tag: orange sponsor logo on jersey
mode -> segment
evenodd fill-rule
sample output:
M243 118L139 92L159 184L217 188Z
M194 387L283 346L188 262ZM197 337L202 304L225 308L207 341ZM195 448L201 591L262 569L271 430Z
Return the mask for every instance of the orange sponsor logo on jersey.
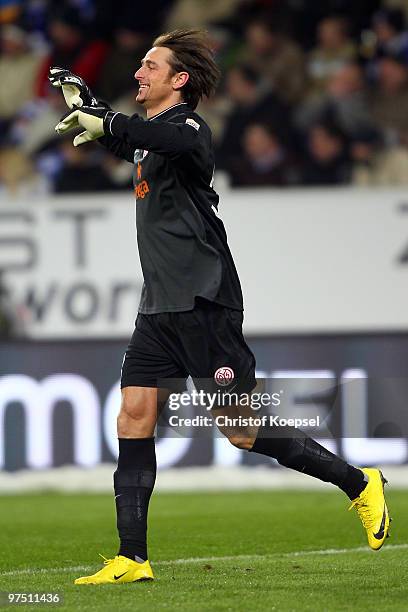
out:
M135 192L136 198L140 199L144 199L147 193L149 193L149 186L146 180L140 180L142 175L142 167L139 161L138 160L136 171L136 176L138 181L139 181L136 185L134 190Z
M146 195L150 191L149 188L148 184L146 180L143 180L136 185L135 190L136 197L139 199L144 199Z

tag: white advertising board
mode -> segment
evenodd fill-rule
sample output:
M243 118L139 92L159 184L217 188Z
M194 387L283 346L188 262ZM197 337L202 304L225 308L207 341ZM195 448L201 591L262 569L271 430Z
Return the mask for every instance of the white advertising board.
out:
M408 330L408 196L401 190L357 190L348 188L313 190L233 190L220 193L220 215L226 226L230 244L242 282L245 304L245 331L255 335ZM136 245L133 198L131 193L88 197L58 197L31 204L1 201L0 206L0 269L14 307L24 314L27 335L38 338L91 337L128 337L133 327L143 280Z

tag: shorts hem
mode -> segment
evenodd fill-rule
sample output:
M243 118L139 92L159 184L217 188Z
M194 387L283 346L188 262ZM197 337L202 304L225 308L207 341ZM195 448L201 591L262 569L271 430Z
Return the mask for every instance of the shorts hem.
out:
M144 380L136 380L122 379L120 385L121 389L131 386L144 387L155 388L159 388L157 381L151 380L150 381Z
M133 386L150 388L163 389L168 389L169 391L179 393L186 389L185 383L186 377L182 376L174 380L178 381L172 385L171 383L171 379L166 379L162 378L156 379L142 379L126 378L122 378L120 384L120 388L122 389L126 387ZM169 380L170 384L166 385L162 384L164 380Z

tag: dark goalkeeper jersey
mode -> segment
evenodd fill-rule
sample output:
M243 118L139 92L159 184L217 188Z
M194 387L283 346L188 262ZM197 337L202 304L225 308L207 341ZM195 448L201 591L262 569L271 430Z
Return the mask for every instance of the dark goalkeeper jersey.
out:
M218 216L218 196L211 186L214 167L214 162L210 129L202 119L184 103L180 103L145 121L137 114L130 117L119 113L115 114L109 126L111 133L100 139L103 145L116 155L135 164L134 181L136 200L136 220L138 245L144 280L139 312L146 314L190 310L194 308L195 297L200 297L237 310L243 310L241 287L232 256L229 249L224 225Z

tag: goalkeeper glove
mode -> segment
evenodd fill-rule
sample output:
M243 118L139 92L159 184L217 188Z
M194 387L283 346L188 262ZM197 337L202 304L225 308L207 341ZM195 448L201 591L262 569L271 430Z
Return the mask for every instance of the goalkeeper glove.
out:
M88 86L82 78L63 68L57 67L50 68L48 79L53 87L61 87L66 102L69 108L87 106L98 106L98 101L93 95Z
M76 146L95 140L103 136L105 132L110 131L110 125L116 113L106 106L84 106L75 110L62 119L55 129L57 133L61 135L75 128L81 127L86 129L74 138L73 144Z

